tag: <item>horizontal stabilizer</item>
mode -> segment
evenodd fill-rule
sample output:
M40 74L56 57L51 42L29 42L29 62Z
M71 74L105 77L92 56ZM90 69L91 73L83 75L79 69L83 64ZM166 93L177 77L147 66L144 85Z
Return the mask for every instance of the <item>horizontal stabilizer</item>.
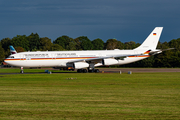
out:
M151 55L155 55L160 53L164 51L176 49L174 48L167 48L169 49L158 50L152 51L148 54Z

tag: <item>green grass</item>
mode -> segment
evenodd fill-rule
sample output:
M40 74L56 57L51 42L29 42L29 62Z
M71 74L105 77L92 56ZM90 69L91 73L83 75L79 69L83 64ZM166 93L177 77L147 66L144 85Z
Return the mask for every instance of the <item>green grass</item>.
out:
M57 74L26 74L4 75L0 75L0 119L4 120L8 119L75 119L79 120L80 119L84 120L87 119L101 120L118 119L180 119L180 73L146 73L124 74L110 73L106 74L101 73L97 74L93 73L88 74L72 73L59 73ZM68 78L78 78L76 79L66 79Z
M20 73L21 69L19 68L2 68L4 69L0 69L0 73ZM45 70L41 69L24 69L24 72L34 73L39 72L45 72Z
M0 72L1 73L20 73L21 69L19 68L4 68L2 69L1 67ZM45 73L45 70L48 70L48 69L49 68L45 69L28 69L27 68L23 69L24 71L24 73ZM69 72L71 73L72 72L77 72L75 71L67 71L55 69L56 70L50 70L49 71L56 73L67 72L65 73Z

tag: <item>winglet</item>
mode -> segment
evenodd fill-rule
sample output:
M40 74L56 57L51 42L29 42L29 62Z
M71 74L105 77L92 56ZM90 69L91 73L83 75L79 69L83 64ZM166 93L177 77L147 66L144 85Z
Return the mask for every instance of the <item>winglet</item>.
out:
M12 54L16 54L17 53L13 46L9 46L10 48L11 55Z

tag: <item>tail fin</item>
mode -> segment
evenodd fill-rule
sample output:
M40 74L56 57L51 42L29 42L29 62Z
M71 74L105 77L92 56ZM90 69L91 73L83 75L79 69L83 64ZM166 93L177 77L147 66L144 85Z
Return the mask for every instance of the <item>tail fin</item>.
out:
M140 46L134 49L135 50L145 50L143 49L150 50L156 50L157 45L160 37L161 35L161 33L163 29L163 27L156 27L146 39Z
M13 46L10 46L10 50L11 54L16 54L17 53Z

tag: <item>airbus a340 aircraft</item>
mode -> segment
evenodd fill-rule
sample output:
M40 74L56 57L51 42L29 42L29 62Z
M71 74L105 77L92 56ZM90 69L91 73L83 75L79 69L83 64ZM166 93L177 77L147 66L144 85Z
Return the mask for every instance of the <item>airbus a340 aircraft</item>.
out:
M8 64L13 66L26 67L73 67L74 69L78 69L77 72L85 72L83 73L90 72L99 72L99 70L94 68L98 66L111 65L121 65L130 63L141 60L162 52L162 50L157 50L156 48L162 31L163 27L156 27L150 34L142 44L138 47L132 50L121 50L117 49L113 50L97 50L77 51L45 51L27 52L23 52L17 53L15 49L11 46L10 47L11 55L7 58L4 61Z

